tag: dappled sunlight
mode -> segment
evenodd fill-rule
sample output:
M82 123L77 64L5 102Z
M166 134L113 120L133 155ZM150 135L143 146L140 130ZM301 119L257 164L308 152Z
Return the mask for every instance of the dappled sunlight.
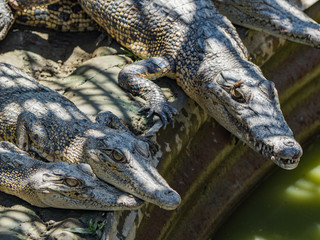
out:
M67 120L71 121L73 118L66 110L64 106L63 107L60 103L54 102L48 102L46 105L56 117L62 120ZM47 108L43 107L41 109L45 108L45 109Z
M292 200L301 201L320 201L320 165L317 166L308 171L304 177L299 179L287 188L285 192L288 197Z
M314 182L315 183L320 184L320 165L318 165L318 166L314 168L309 172L307 176L311 179L310 180Z
M315 228L314 235L316 239L320 239L320 223L316 224L315 223Z
M260 236L254 236L253 240L266 240L268 239Z
M298 200L307 200L312 199L317 196L317 192L315 192L316 185L311 182L307 181L303 179L299 179L295 184L290 186L286 189L286 194L287 192L288 196L294 198Z
M77 69L73 74L68 77L65 81L71 88L66 92L65 96L69 98L72 102L76 102L79 109L86 113L86 114L95 115L102 111L111 111L121 118L127 119L135 115L131 112L137 113L140 106L139 104L133 102L127 94L117 85L117 77L120 69L117 65L126 64L125 59L119 57L116 59L109 57L100 57L94 62L98 67L93 66L92 61L85 64ZM131 110L126 109L127 102L130 102ZM100 66L104 64L107 66Z

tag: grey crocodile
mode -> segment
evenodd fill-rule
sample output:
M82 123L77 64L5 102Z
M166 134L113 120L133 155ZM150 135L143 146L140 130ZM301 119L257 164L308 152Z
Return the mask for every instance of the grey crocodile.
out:
M114 38L144 60L125 66L119 75L119 84L134 95L139 95L147 101L142 110L149 110L148 116L154 113L159 114L165 124L177 111L171 107L159 87L150 80L164 76L175 78L179 86L211 116L215 118L219 123L251 147L269 158L282 168L289 169L296 168L303 150L296 141L281 112L277 92L273 83L265 79L259 67L248 61L248 54L231 22L224 16L218 13L212 2L208 0L182 0L176 1L154 0L127 1L121 0L115 1L95 0L97 1L78 0L90 16L94 19Z
M42 85L26 74L11 65L0 63L0 140L7 141L14 143L21 149L29 152L32 151L48 161L63 161L76 164L88 163L99 178L113 185L142 199L155 204L165 209L175 209L179 204L181 199L177 192L171 189L167 183L151 164L152 156L150 150L149 141L141 137L137 137L126 131L110 128L116 126L110 119L117 118L109 113L102 113L97 116L96 121L92 120L78 109L73 103L58 93Z
M285 38L292 41L309 45L315 47L320 47L320 25L313 20L299 9L291 2L284 0L212 0L215 6L221 14L225 15L232 23L252 29L265 32L278 37ZM23 7L34 6L15 13L17 18L16 21L21 24L32 26L44 27L61 31L83 31L96 29L96 25L78 4L77 0L61 0L47 7L37 6L40 3L36 1L28 1L25 0L20 3ZM3 18L1 20L7 19L6 30L8 30L12 23L13 16L9 17ZM3 7L5 14L9 16L8 6ZM0 39L4 38L6 34L4 30L4 34L0 34ZM51 2L51 0L42 0L46 2ZM19 2L14 5L19 6Z
M9 194L14 195L24 200L37 207L48 207L69 209L90 210L130 210L137 209L143 205L143 201L108 184L98 179L92 171L91 167L87 164L72 164L64 162L50 163L46 163L32 158L25 152L16 147L14 144L7 142L0 142L0 190Z
M223 126L254 149L268 157L281 167L287 169L292 169L297 166L302 152L300 145L294 140L293 134L284 119L280 109L278 97L274 84L265 79L259 67L248 61L248 54L231 22L224 16L220 14L210 0L176 0L172 1L158 0L133 0L129 1L119 0L78 0L82 7L96 22L121 44L144 60L125 66L119 75L119 84L134 95L138 95L145 99L146 103L142 110L149 110L148 117L155 113L159 115L165 126L169 118L173 123L173 115L178 112L170 105L159 87L150 80L165 76L175 78L184 91ZM263 21L257 21L258 17L251 17L249 21L265 26L293 39L315 46L319 46L320 38L316 27L304 33L303 38L292 33L293 28L283 28L289 24L279 24L280 20L291 22L291 16L298 12L288 5L280 5L284 0L276 0L277 4L272 5L272 9L282 17L274 19L275 14L268 14L270 3L265 1L260 2L256 1L245 4L241 1L220 1L215 1L220 10L226 7L226 16L230 11L230 17L234 15L234 6L241 10L248 11L243 5L249 5L264 18L272 17L266 22L270 23L271 27ZM15 0L15 8L41 4L49 4L51 0ZM304 22L305 18L318 28L318 25L298 10L305 17L300 21L301 25L298 29L310 28Z
M217 8L219 12L226 16L235 24L271 34L278 37L284 38L288 40L308 45L319 48L320 46L320 25L309 17L295 6L294 4L288 1L280 0L213 0L214 4Z

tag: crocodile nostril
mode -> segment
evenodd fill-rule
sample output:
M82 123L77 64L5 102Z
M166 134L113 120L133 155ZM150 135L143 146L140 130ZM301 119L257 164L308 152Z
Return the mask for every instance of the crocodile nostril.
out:
M157 191L157 195L160 200L161 198L160 202L161 201L165 204L161 207L168 209L173 209L177 207L180 203L181 202L181 198L177 192L173 190L167 189L168 190Z
M161 198L165 198L170 197L171 194L171 196L175 193L171 190L158 190L156 193L157 196Z
M176 196L177 193L175 191L169 190L167 190L163 192L163 195L166 196L171 197Z
M284 141L284 145L289 146L287 147L291 147L295 145L295 142L293 140L289 139L288 139Z
M279 145L279 148L277 152L280 157L286 159L299 159L301 156L303 152L301 147L298 142L291 138L287 138L282 140L283 146Z

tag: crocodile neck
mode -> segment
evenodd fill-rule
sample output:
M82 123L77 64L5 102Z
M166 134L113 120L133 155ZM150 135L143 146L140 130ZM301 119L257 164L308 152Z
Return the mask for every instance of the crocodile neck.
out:
M195 93L193 89L202 84L215 78L216 75L223 71L235 68L241 68L251 66L254 64L248 62L248 54L246 49L231 22L225 17L218 13L214 7L206 11L195 12L194 21L190 25L179 50L177 54L176 65L176 76L178 84L183 87L189 96L193 96Z
M65 162L77 164L82 163L86 163L84 151L83 152L86 139L85 136L81 135L77 135L77 136L69 140L69 144L68 145L64 147L63 153L61 153L58 155L53 155L49 156L51 157L56 161L65 161Z

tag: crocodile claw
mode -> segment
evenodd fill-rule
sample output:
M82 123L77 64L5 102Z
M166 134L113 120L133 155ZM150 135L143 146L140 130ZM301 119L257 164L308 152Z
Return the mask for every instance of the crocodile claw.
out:
M149 103L139 109L139 112L146 111L150 110L149 111L146 117L148 118L152 116L152 115L156 113L160 118L164 126L164 128L166 128L168 121L171 122L173 127L174 127L174 122L173 115L177 114L178 112L176 109L167 103Z

